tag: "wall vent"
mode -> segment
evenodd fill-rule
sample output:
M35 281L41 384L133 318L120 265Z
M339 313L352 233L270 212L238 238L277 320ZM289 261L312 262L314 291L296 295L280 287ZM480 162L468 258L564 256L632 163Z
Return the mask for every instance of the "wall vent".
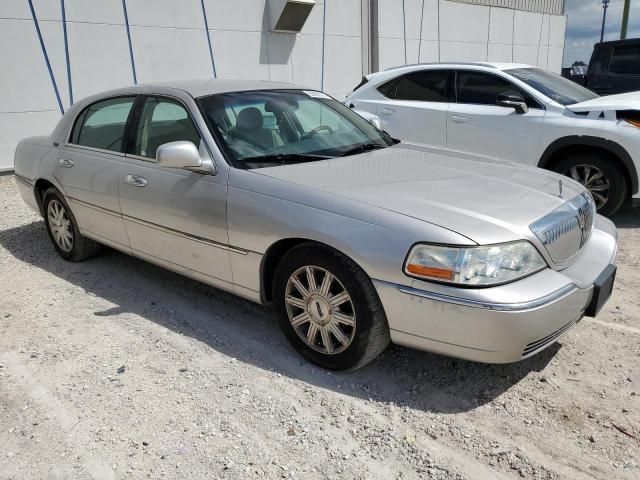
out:
M271 29L275 32L299 32L301 31L315 4L315 0L271 0L269 4L269 8L271 20Z

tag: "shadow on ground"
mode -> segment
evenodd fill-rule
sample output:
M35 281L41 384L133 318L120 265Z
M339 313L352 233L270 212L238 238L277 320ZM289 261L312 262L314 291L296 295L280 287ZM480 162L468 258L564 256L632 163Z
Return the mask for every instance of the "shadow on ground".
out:
M540 354L519 363L504 365L485 365L392 346L377 360L361 370L349 373L330 373L306 363L289 347L272 318L270 310L148 263L106 248L98 257L83 263L68 263L61 259L50 244L42 221L0 232L0 244L19 260L44 270L114 304L112 308L96 312L86 321L103 321L105 317L129 312L179 333L193 337L219 352L260 368L270 370L307 383L355 397L387 402L432 412L449 413L471 410L499 396L531 372L542 370L561 347L557 343Z
M614 222L618 228L624 229L627 228L636 228L640 227L640 200L634 200L631 204L617 213L611 218Z

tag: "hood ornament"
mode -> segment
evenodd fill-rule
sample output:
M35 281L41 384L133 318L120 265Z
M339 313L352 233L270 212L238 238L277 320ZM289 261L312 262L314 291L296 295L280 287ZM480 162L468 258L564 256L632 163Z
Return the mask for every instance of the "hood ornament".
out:
M563 183L561 178L558 182L559 192L558 196L561 198L562 198L563 188Z

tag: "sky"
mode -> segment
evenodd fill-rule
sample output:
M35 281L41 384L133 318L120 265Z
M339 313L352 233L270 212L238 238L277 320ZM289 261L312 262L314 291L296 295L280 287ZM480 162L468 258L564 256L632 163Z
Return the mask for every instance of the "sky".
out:
M569 67L575 60L581 60L588 64L595 43L599 42L602 22L602 0L566 0L566 13L568 17L563 65ZM606 21L604 41L620 39L620 30L624 0L610 0ZM627 39L640 37L640 0L631 0Z

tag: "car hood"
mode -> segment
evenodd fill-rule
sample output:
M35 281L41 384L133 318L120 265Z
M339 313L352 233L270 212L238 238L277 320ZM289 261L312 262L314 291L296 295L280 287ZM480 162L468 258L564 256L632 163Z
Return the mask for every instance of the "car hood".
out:
M556 208L566 200L584 191L580 185L571 180L543 170L503 161L405 144L352 156L308 163L257 169L257 173L340 196L422 220L457 232L480 244L485 244L531 237L529 225Z
M586 112L596 110L640 110L640 92L631 92L627 93L598 97L584 102L582 102L566 106L568 109L574 112Z

